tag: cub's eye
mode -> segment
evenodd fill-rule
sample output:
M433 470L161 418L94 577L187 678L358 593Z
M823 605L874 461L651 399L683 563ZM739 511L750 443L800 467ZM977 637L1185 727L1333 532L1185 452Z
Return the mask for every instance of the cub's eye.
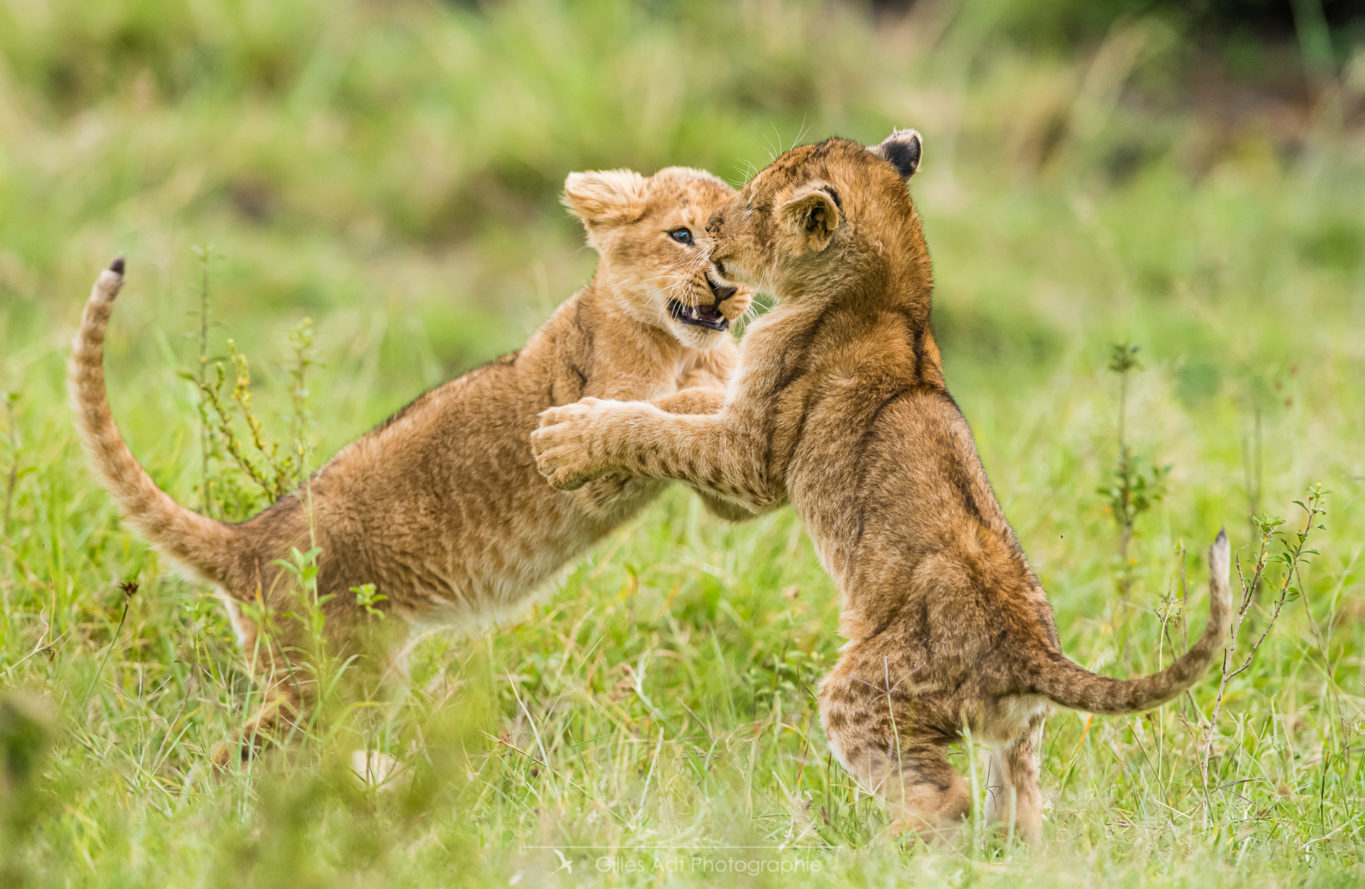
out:
M678 243L685 245L691 245L693 242L693 236L691 230L685 227L679 227L668 232L669 237Z

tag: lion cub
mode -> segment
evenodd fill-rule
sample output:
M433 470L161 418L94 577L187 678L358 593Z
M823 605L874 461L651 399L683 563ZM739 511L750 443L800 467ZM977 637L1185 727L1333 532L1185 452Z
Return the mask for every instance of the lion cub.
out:
M900 130L874 149L838 138L788 151L755 177L709 224L715 266L722 276L770 285L781 304L748 328L723 410L707 416L670 416L653 405L592 400L547 411L532 442L540 468L558 488L571 489L607 471L685 480L756 511L791 501L840 591L840 633L849 640L819 695L822 721L834 754L855 777L892 803L899 824L930 836L949 835L969 811L969 793L943 751L966 731L992 748L990 814L1036 840L1042 828L1037 756L1045 701L1101 714L1137 711L1166 702L1198 680L1222 645L1229 625L1228 542L1221 532L1209 553L1212 617L1197 644L1163 672L1126 682L1094 675L1062 655L1049 604L987 482L968 424L946 389L930 321L931 268L919 217L905 186L922 157L919 134Z
M289 660L304 640L301 622L286 619L270 634L241 605L262 602L278 617L299 611L290 575L275 561L320 546L318 587L328 645L342 655L367 648L359 638L381 622L369 621L352 588L369 583L386 598L381 606L404 626L461 623L498 614L524 601L541 583L660 493L663 481L610 477L570 495L554 489L538 475L528 442L540 411L587 396L645 399L667 411L704 412L718 409L737 352L727 327L749 306L751 291L717 281L706 259L705 222L735 191L707 172L669 167L648 178L627 170L575 173L567 178L564 201L583 223L601 262L591 283L562 305L521 349L426 393L341 451L298 490L244 523L228 525L190 511L162 492L133 457L110 416L102 367L102 343L125 267L121 258L98 276L69 360L69 386L81 438L95 469L132 527L192 575L218 587L241 643L268 690L267 703L243 731L244 751L249 755L257 736L298 717L311 692ZM735 506L702 495L716 511L736 518Z

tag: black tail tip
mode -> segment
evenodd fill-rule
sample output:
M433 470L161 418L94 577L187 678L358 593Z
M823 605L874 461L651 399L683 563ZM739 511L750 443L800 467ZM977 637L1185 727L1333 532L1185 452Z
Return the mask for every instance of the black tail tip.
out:
M1215 540L1215 544L1222 544L1226 543L1228 539L1226 533L1225 528L1220 528L1219 533Z
M109 270L119 275L123 275L125 271L125 258L121 255L115 258L111 263L109 267Z

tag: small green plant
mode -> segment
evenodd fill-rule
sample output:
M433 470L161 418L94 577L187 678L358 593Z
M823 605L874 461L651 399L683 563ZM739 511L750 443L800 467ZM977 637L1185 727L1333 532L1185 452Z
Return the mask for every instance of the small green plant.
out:
M332 595L319 596L317 580L319 570L318 559L322 552L321 548L316 546L302 552L296 548L291 548L290 559L278 559L273 562L293 576L302 606L302 613L292 612L288 615L303 620L307 625L314 640L321 640L323 636L325 618L321 606L331 599Z
M378 592L374 583L368 583L349 588L356 597L357 602L367 614L383 619L386 614L376 606L381 602L386 600L387 596Z
M1126 343L1112 345L1108 369L1119 376L1119 390L1117 436L1119 456L1109 481L1096 490L1104 497L1118 530L1117 555L1118 559L1117 583L1121 601L1129 602L1134 575L1130 548L1138 518L1163 499L1170 465L1160 466L1133 453L1127 437L1126 414L1130 375L1142 366L1137 356L1139 347Z
M1247 670L1280 616L1284 605L1303 597L1301 570L1319 551L1307 545L1315 532L1327 530L1320 520L1326 513L1325 500L1327 493L1319 483L1310 489L1305 500L1293 501L1303 513L1302 525L1290 535L1284 531L1285 520L1267 513L1253 518L1260 537L1257 556L1250 576L1243 575L1239 561L1238 568L1241 595L1221 664L1221 676L1212 714L1206 726L1200 764L1204 785L1206 825L1209 818L1209 765L1218 722L1229 681ZM1247 643L1242 641L1243 656L1238 658L1239 642L1249 616L1256 609L1259 591L1268 569L1280 572L1278 584L1271 583L1276 592L1276 597L1261 632Z
M248 359L238 351L234 339L227 342L231 364L235 375L230 395L246 425L251 444L261 459L259 462L249 457L241 442L232 432L230 414L219 394L226 379L226 373L221 362L217 367L217 379L209 400L218 419L218 428L227 451L247 476L260 487L267 499L273 502L280 499L293 488L297 477L294 455L287 453L281 454L279 443L270 441L265 434L263 424L252 407L251 378Z
M200 261L197 364L193 372L183 372L178 375L194 384L199 394L201 468L201 511L221 517L277 501L303 482L312 459L311 431L313 422L309 399L308 371L316 362L312 321L305 317L289 334L292 359L290 367L291 391L290 432L288 445L270 440L252 404L250 363L238 349L235 340L229 338L227 361L210 359L208 334L211 328L210 269L212 261L223 256L207 245L193 248ZM226 456L261 494L253 496L238 478L215 471L218 463ZM249 446L233 426L237 420L245 424ZM236 404L236 421L228 401ZM226 387L231 372L232 388Z

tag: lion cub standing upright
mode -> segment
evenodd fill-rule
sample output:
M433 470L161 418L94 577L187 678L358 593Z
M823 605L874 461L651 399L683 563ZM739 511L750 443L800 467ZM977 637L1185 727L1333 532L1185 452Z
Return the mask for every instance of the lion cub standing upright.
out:
M714 261L721 275L770 284L781 304L748 328L723 410L707 416L670 416L647 404L590 400L548 411L532 441L540 467L555 485L568 489L608 471L685 480L757 511L791 500L840 592L840 631L849 641L819 695L823 723L834 753L856 777L892 802L900 824L932 835L950 833L969 810L968 791L942 749L967 731L993 748L991 809L1031 840L1039 837L1038 736L1045 701L1101 714L1137 711L1168 701L1201 677L1224 641L1230 620L1229 545L1221 532L1209 553L1212 618L1195 646L1161 673L1127 682L1098 676L1069 661L1060 650L1051 609L985 477L968 424L947 391L930 323L931 268L917 213L905 186L922 155L919 134L902 130L872 149L838 138L788 151L761 172L710 222Z
M414 624L452 623L499 613L520 602L563 565L629 517L662 490L662 481L611 477L570 495L554 490L538 474L527 442L541 410L588 396L646 399L671 412L718 410L736 351L727 327L749 306L750 291L717 282L706 259L705 220L735 192L708 172L670 167L648 178L627 170L571 174L566 181L565 202L584 224L601 261L591 283L561 306L521 349L422 395L373 431L341 450L302 487L243 524L224 524L186 509L160 490L131 454L112 419L104 385L102 343L125 267L121 258L97 279L73 347L69 381L78 427L90 460L127 519L151 543L195 576L218 587L244 649L269 689L266 706L243 731L248 753L257 734L296 717L310 690L290 663L290 650L303 642L299 621L287 621L276 634L263 632L240 606L261 600L278 616L297 610L290 575L277 563L292 551L320 547L318 587L328 641L343 653L357 649L366 616L351 588L373 583L387 611ZM736 508L702 495L711 507L733 518Z

